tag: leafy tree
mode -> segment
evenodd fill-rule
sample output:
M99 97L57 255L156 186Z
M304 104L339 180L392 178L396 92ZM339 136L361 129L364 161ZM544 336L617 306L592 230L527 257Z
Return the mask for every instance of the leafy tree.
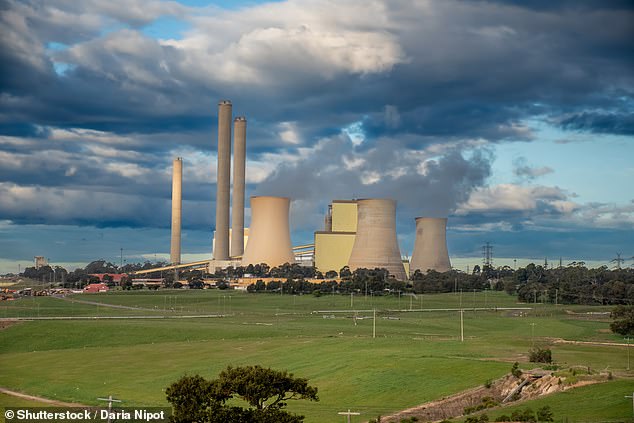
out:
M610 325L611 330L615 333L625 336L630 335L634 335L634 305L629 305L627 306L618 306L613 310L611 314L613 321Z
M553 422L554 420L554 416L552 411L550 407L549 406L545 406L537 410L537 421L542 422Z
M219 374L219 378L209 381L198 375L183 377L168 387L166 391L167 400L172 404L174 413L170 420L175 423L195 422L200 423L244 423L248 422L269 423L301 423L304 417L283 410L289 400L302 399L318 401L317 388L309 386L305 378L295 378L289 372L263 368L257 365L234 368L230 366ZM251 408L246 409L227 405L227 400L237 397L248 403Z
M511 373L514 377L519 378L523 375L522 371L519 367L519 363L517 362L515 362L512 367L511 372Z
M324 276L328 279L333 279L337 277L337 272L333 270L330 270L326 272Z
M529 350L529 361L537 363L552 363L552 351L548 348L543 348L537 347Z
M536 418L534 413L532 409L530 408L525 408L527 409L513 411L511 415L511 421L518 422L536 422Z

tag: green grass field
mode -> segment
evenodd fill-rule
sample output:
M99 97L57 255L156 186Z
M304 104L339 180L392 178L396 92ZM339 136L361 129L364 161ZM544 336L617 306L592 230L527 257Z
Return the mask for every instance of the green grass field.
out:
M74 296L75 300L101 303L96 305L43 297L24 299L0 305L0 317L84 316L98 319L20 321L0 331L0 386L63 401L97 404L97 397L111 394L124 400L129 405L165 405L164 388L184 374L198 373L211 378L228 365L259 364L293 372L319 388L320 403L291 403L290 410L307 415L306 422L340 421L336 412L351 409L362 413L360 421L403 409L478 385L507 373L515 360L525 364L530 345L550 345L555 360L563 364L589 366L598 370L607 369L626 377L627 356L625 347L552 343L557 339L580 341L623 342L609 331L609 316L585 312L609 312L609 308L516 303L516 299L503 293L439 294L413 297L331 296L256 294L213 290L179 291L143 291ZM415 311L458 307L463 304L465 342L460 342L460 320L458 311ZM531 311L471 311L472 307L533 307ZM614 419L614 412L602 413L603 400L587 406L596 410L596 418ZM162 316L217 315L224 317L166 319ZM100 319L114 317L154 316L158 319ZM377 309L376 336L373 340L372 310ZM620 418L629 419L626 408L617 408ZM634 387L634 380L628 379L614 382ZM12 405L11 400L0 396L0 405ZM615 390L614 401L624 396ZM129 307L112 309L104 304ZM580 415L570 413L572 420Z

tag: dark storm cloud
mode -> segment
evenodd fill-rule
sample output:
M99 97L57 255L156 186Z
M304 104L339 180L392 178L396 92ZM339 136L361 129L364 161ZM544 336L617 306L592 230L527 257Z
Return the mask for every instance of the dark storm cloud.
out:
M633 14L623 3L566 2L555 8L544 3L357 1L326 8L320 3L289 2L259 5L236 12L217 10L203 14L169 1L56 0L48 3L5 1L0 25L0 134L23 141L0 143L0 179L13 205L4 199L0 219L57 223L165 226L172 154L187 153L185 198L211 211L216 102L223 97L233 100L235 114L249 117L249 159L263 163L261 174L284 162L256 191L294 196L297 210L305 212L305 226L330 199L369 196L394 196L409 213L450 214L490 175L490 156L468 142L530 141L535 136L525 120L536 116L557 121L568 130L631 134ZM192 28L181 40L160 41L144 35L138 30L163 15L186 19ZM55 198L57 188L80 194L67 195L68 208L39 209L35 200L21 201L18 188L29 190L42 186L44 198ZM340 130L356 123L366 141L354 147ZM201 228L212 219L201 211L187 223ZM53 137L55 131L76 132L75 138ZM72 214L84 200L98 204ZM454 145L434 153L428 149L438 145Z
M634 135L634 113L608 113L585 112L573 115L562 120L560 124L564 129L587 131L597 133L607 133L623 135Z

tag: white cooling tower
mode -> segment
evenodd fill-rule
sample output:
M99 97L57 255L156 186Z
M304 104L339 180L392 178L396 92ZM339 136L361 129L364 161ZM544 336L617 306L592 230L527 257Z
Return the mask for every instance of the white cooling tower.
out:
M410 275L418 270L425 274L428 270L434 270L438 272L445 272L451 270L451 264L449 258L446 241L446 232L447 218L418 217L416 220L416 235L414 248L410 264Z
M359 268L385 268L398 280L408 280L401 258L396 233L396 201L388 199L364 199L357 201L357 230L355 239L348 265L353 271Z
M265 263L271 267L279 266L285 263L294 263L295 259L293 254L290 234L289 221L290 199L286 197L254 196L250 198L251 210L251 222L248 241L243 256L241 265L245 266Z

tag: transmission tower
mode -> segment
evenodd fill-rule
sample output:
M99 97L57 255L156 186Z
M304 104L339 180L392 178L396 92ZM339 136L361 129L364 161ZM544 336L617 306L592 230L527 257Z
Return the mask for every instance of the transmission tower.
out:
M621 269L621 264L626 260L621 258L621 253L617 252L616 255L618 256L609 262L612 263L616 263L616 269Z
M484 266L492 267L493 265L493 246L488 242L482 247L483 257L483 262Z

